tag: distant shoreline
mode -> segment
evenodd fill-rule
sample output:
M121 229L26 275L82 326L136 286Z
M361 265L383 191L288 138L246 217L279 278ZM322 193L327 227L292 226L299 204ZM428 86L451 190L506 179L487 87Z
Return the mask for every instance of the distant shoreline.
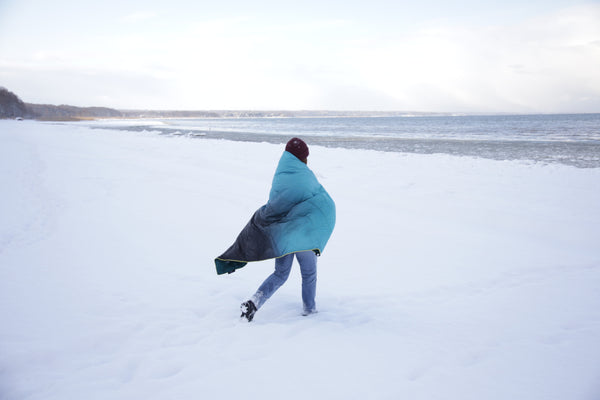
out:
M92 107L84 108L69 106L44 106L46 111L40 113L34 119L42 121L56 121L69 122L99 120L137 120L180 119L236 119L317 118L385 118L393 117L410 118L437 117L509 116L552 115L591 115L599 113L521 113L499 112L417 112L395 111L337 111L321 110L307 111L303 110L293 111L268 111L234 110L186 111L136 110L122 110ZM30 105L37 106L40 111L40 105Z
M163 119L206 118L222 119L231 118L352 118L401 117L447 117L480 116L540 115L565 115L594 114L598 113L548 113L532 112L526 113L504 112L455 112L400 111L332 110L159 110L137 109L118 109L107 107L83 107L68 105L60 105L25 103L15 94L0 86L0 119L32 119L42 121L80 121L110 119Z
M482 112L452 112L405 111L328 110L187 110L118 109L107 107L83 107L68 105L60 105L25 103L15 94L0 86L0 119L32 119L42 121L83 121L109 119L168 119L201 118L228 119L235 118L365 118L388 117L447 117L480 116L540 115L559 115L592 114L596 113L546 113Z

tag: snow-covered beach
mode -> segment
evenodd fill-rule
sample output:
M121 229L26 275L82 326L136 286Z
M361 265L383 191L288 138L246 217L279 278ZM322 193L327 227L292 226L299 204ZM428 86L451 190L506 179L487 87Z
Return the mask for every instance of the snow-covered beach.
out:
M213 259L230 245L253 211L266 201L274 169L283 149L282 145L168 137L140 132L96 130L77 125L0 120L0 399L194 399L198 398L307 399L599 399L600 392L600 169L530 162L312 147L309 165L337 203L337 227L320 261L316 316L301 317L300 276L296 265L288 281L249 323L239 320L239 306L272 270L272 261L251 264L231 275L216 276Z

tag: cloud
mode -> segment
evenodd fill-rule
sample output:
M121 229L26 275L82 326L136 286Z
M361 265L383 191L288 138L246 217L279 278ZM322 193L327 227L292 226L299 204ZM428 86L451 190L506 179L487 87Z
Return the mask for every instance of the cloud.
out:
M35 65L9 65L0 62L0 82L10 82L9 89L19 95L23 101L31 103L54 104L66 104L82 106L102 106L118 108L136 108L136 104L143 108L161 108L165 106L164 98L176 95L171 86L171 82L166 81L156 76L138 71L112 70L105 69L58 67L54 66L46 67Z
M390 27L366 26L360 18L276 20L249 15L232 15L226 18L188 20L173 26L153 12L135 12L121 19L129 24L159 18L161 29L142 29L144 24L129 26L123 22L94 35L82 31L82 41L61 41L37 39L21 49L0 55L0 78L5 78L4 84L15 90L10 80L17 79L24 88L38 86L48 101L65 102L75 98L73 94L60 89L77 80L81 93L76 97L87 105L102 98L102 105L129 108L264 108L394 109L421 111L597 112L600 95L600 75L597 71L600 60L600 4L567 9L519 22L490 25L453 25L449 21L421 22L417 29L394 30Z
M505 26L440 26L397 37L385 43L365 43L362 48L348 49L345 63L355 66L360 81L367 86L420 109L455 111L529 111L558 112L563 110L600 111L592 108L597 102L589 101L584 109L581 101L570 102L565 99L600 98L600 76L597 72L600 61L600 53L594 43L600 36L600 5L565 9L560 12L528 20L520 24Z
M151 11L139 11L127 15L121 18L121 21L131 23L135 23L137 22L149 20L157 17L159 15L155 12Z

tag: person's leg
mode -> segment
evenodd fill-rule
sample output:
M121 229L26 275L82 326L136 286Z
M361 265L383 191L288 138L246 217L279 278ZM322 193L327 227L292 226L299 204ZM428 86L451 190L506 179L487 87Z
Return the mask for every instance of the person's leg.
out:
M317 312L315 302L317 275L317 255L312 251L306 251L295 253L300 266L302 278L302 289L303 311L303 315L307 315L312 313Z
M275 260L275 270L261 285L251 299L258 310L265 302L267 301L278 288L282 286L288 278L294 258L294 254L289 254Z

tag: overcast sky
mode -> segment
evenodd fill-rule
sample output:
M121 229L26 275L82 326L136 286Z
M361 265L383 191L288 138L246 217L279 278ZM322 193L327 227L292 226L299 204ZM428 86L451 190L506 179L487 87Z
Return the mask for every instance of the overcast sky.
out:
M466 112L600 112L600 1L555 0L453 1L437 0L385 1L319 0L289 1L173 0L166 1L86 0L0 0L0 84L20 96L25 102L114 107L124 109L273 109L398 110Z

